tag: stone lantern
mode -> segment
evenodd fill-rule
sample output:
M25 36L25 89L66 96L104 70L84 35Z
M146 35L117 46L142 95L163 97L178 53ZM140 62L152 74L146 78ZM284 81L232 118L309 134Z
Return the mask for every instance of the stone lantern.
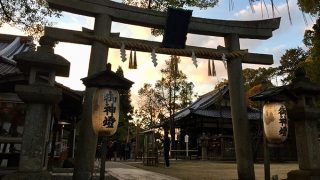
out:
M288 110L289 119L294 121L296 138L297 152L299 164L299 170L293 170L288 173L288 180L313 180L320 179L320 143L318 139L319 132L317 126L318 121L320 116L320 109L316 105L316 97L320 95L320 87L317 86L311 83L309 79L305 77L305 71L302 69L298 69L295 74L296 77L293 81L291 85L292 91L297 95L298 99L292 103Z
M16 85L15 90L18 95L27 105L20 157L19 167L18 172L9 175L3 178L6 179L23 179L44 180L51 179L50 173L46 171L47 169L47 147L49 140L49 129L52 116L52 106L60 101L62 96L62 92L54 87L55 80L55 76L62 76L67 77L69 73L70 64L67 60L60 56L55 54L53 48L55 43L53 40L46 37L41 37L40 42L40 46L37 51L20 53L13 58L17 61L17 66L28 78L28 85Z
M118 126L119 114L119 109L120 96L118 90L120 89L125 90L129 90L133 83L133 82L123 77L122 77L111 71L111 64L107 64L107 70L99 72L88 77L82 79L84 85L88 88L96 88L93 99L92 120L93 129L97 135L113 135L116 131Z
M202 133L202 136L200 138L201 154L201 160L207 160L208 158L207 154L208 142L209 138L207 137L205 133Z

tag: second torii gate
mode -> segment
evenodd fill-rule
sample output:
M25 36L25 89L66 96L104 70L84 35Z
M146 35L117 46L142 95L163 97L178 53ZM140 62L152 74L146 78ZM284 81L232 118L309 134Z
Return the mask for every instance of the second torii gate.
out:
M189 24L188 33L224 37L225 43L225 49L221 50L208 48L194 47L187 46L185 52L178 55L191 57L191 53L190 49L210 51L211 52L196 56L202 58L221 60L221 54L225 53L228 59L227 66L230 94L233 128L237 163L238 177L246 180L255 179L251 141L250 139L247 113L242 75L242 63L263 64L273 64L273 56L264 54L246 53L239 56L232 56L232 53L241 52L239 38L260 39L267 39L271 37L274 30L279 28L280 18L256 21L230 21L199 18L192 17ZM108 54L108 47L120 48L119 44L113 43L105 44L103 40L110 40L111 34L111 25L112 21L153 28L164 29L166 20L166 13L156 11L147 9L143 9L123 4L105 0L48 0L50 7L60 10L82 15L90 16L95 18L94 30L87 32L75 31L50 28L45 28L45 35L59 41L92 45L88 74L91 75L103 69L106 63ZM91 121L93 88L86 89L82 120L79 133L80 139L77 145L77 149L75 163L74 179L81 180L87 180L91 179L92 175L97 136L93 131ZM153 47L160 47L160 43L141 40L135 40L127 38L114 37L112 40L121 42L132 41L149 45ZM134 47L139 51L149 51L143 48ZM162 53L172 54L177 55L177 53L167 52L163 51ZM130 46L125 47L130 49Z

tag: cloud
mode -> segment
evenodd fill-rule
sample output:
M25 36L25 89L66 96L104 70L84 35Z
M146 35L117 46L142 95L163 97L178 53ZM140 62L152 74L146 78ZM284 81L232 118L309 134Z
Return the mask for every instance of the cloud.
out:
M85 88L81 80L81 78L83 78L87 76L89 63L90 53L90 46L67 43L64 43L60 42L55 48L55 53L60 55L67 59L71 64L70 70L69 77L65 78L61 77L57 77L57 81L73 89L80 90L84 90Z

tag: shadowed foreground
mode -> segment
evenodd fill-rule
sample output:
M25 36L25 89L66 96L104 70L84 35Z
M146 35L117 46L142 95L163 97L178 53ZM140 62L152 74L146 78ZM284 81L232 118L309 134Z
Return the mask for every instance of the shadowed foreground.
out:
M195 179L202 180L226 180L237 179L236 163L223 162L201 161L182 161L171 161L170 168L165 168L164 164L160 163L158 167L148 166L143 166L141 162L127 162L126 164L136 167L144 169L150 171L156 172L185 180L191 180ZM273 163L270 168L271 170L271 175L278 175L279 180L287 178L287 173L291 170L298 169L298 163ZM255 176L257 180L264 180L264 169L263 164L255 164Z

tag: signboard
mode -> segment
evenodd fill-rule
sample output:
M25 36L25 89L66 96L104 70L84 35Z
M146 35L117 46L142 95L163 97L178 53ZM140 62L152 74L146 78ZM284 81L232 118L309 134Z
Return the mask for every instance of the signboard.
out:
M185 138L185 143L188 143L189 141L189 136L187 135L185 135L184 140Z

